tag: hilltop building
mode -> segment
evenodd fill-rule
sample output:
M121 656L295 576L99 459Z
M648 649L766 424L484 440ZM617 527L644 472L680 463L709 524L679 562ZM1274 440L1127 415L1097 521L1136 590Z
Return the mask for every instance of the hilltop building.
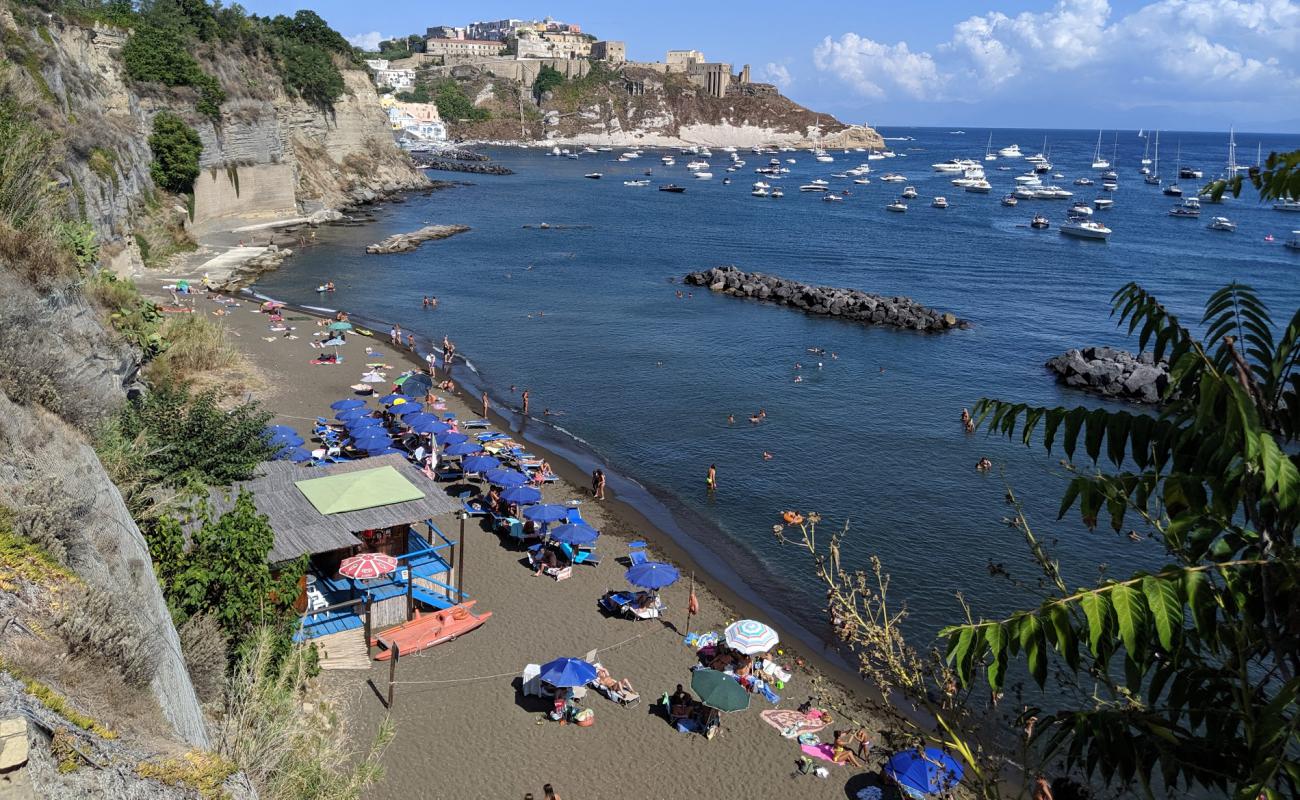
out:
M426 39L466 39L466 28L462 27L442 26L433 26L426 29Z
M598 60L619 64L626 62L626 44L621 41L597 41L591 44L590 58Z
M669 71L676 71L685 72L689 65L697 63L701 64L706 61L704 54L700 51L696 50L669 50L666 55L665 62L669 67Z
M504 48L504 43L500 41L471 39L450 39L428 38L426 42L426 55L443 58L443 60L482 58L487 58L499 55Z

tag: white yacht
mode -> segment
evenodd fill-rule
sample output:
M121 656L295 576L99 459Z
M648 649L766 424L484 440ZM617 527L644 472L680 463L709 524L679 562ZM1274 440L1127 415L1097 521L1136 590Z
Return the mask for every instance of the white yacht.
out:
M1081 177L1076 179L1073 181L1074 185L1081 186L1090 186L1094 185L1094 181L1091 178Z
M1093 203L1096 208L1100 210L1104 210L1113 207L1114 201L1111 199L1103 197L1099 197L1094 199Z
M641 179L639 180L633 180L623 181L623 185L633 187L638 187L647 186L650 184L650 180Z
M695 178L701 180L708 180L713 177L713 173L705 170L695 171L694 176Z
M969 159L958 159L954 158L943 162L936 163L931 165L935 172L960 172L977 167L981 167L980 163Z
M1052 185L1035 189L1035 197L1039 199L1068 199L1073 196L1073 193L1058 186Z
M880 179L885 182L904 182L908 179L905 176L895 173L888 173Z
M758 181L752 184L752 188L757 189L771 189L770 184L763 181Z
M800 192L824 192L828 190L825 185L811 184L804 184L799 187Z
M1112 233L1111 229L1099 222L1083 218L1071 218L1060 224L1058 228L1061 234L1074 237L1105 241Z
M822 179L815 179L809 182L812 184L820 186L825 187L829 185L827 180Z
M1001 204L1005 206L1014 207L1018 204L1018 198L1013 194L1005 195L1001 200Z
M1091 167L1094 169L1108 169L1110 166L1110 162L1104 159L1100 153L1100 147L1103 132L1099 130L1098 138Z
M759 184L755 184L755 188L751 191L751 195L757 197L765 197L770 196L767 188Z
M1300 212L1300 200L1288 198L1283 199L1272 203L1272 209L1287 212Z
M908 208L907 204L900 198L885 206L887 210L893 212L906 212Z
M675 165L675 158L671 155L665 155L660 158L662 164L669 166Z
M1017 199L1023 199L1028 200L1037 199L1036 189L1032 187L1022 186L1018 186L1013 189L1011 197Z
M986 152L984 157L984 161L994 161L998 158L997 154L993 151L991 146L992 140L992 132L990 132L988 142L986 145Z
M915 187L909 185L904 188L901 195L904 199L913 199L917 197L918 193Z
M998 155L1005 158L1019 158L1023 156L1018 145L1019 144L1012 144L1002 148L998 151Z
M814 151L816 161L822 163L829 163L834 161L834 158L823 150Z
M1172 208L1169 213L1170 216L1188 218L1196 218L1200 216L1201 210L1201 204L1199 199L1195 197L1186 197L1180 205Z
M869 185L871 181L867 178L864 177L860 178L855 178L853 181L854 184L861 185Z
M1284 244L1285 247L1295 250L1300 251L1300 230L1292 231L1292 238L1288 239Z
M935 208L942 209L948 208L948 202L944 196L936 196L932 201L931 205Z
M687 169L692 171L703 170L707 170L710 168L710 164L706 161L699 160L695 160L688 163Z
M965 187L965 191L973 193L989 193L991 190L991 184L985 179L981 178Z
M832 193L828 193L823 195L822 200L832 202L839 202L843 200L842 196Z
M702 148L698 154L703 158L711 158L713 153L707 148Z
M1236 223L1232 222L1228 218L1220 216L1215 216L1211 221L1207 227L1212 230L1231 232L1235 232L1237 227Z
M1041 180L1036 174L1030 173L1015 176L1014 180L1017 185L1028 186L1039 186L1043 184Z
M1074 215L1089 217L1093 215L1093 208L1085 201L1078 201L1073 204L1067 213Z

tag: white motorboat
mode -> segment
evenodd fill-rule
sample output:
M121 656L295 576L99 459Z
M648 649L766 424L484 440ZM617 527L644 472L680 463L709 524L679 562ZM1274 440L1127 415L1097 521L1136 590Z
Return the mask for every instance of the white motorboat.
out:
M712 152L707 148L701 148L698 154L701 158L712 158Z
M888 173L880 178L885 182L904 182L908 179L905 176L895 173Z
M766 197L770 195L767 189L757 185L751 192L751 195L757 197Z
M694 178L701 180L708 180L713 177L713 173L706 171L702 170L694 173Z
M834 173L830 176L839 179L846 179L849 177L848 173L844 172Z
M623 181L623 185L633 187L638 187L647 186L650 184L650 180L645 180L635 180Z
M1112 232L1111 229L1099 222L1083 218L1071 218L1062 223L1058 229L1061 234L1073 237L1104 241L1108 239Z
M1200 216L1201 212L1201 203L1198 197L1186 197L1181 204L1172 208L1169 213L1170 216L1185 218L1196 218Z
M675 164L675 158L671 155L663 155L660 160L665 165L671 166Z
M797 164L797 160L794 158L787 158L785 163L792 164ZM772 162L778 164L780 163L778 159L773 159Z
M1300 230L1292 231L1292 237L1283 243L1286 248L1300 251Z
M1236 223L1232 222L1228 218L1220 216L1215 216L1211 221L1207 227L1212 230L1231 232L1235 232L1237 227Z
M1094 198L1093 205L1100 210L1104 210L1113 207L1114 201L1111 199L1103 197Z
M706 161L699 160L695 160L687 163L687 169L692 171L703 170L707 170L710 168L710 164Z
M1107 181L1102 183L1102 189L1109 192L1118 191L1118 183L1111 181Z
M832 193L826 193L822 198L823 201L835 202L839 202L843 200L842 196Z
M1012 144L1002 148L998 152L999 156L1007 158L1019 158L1023 157L1018 144Z
M592 179L599 179L603 177L602 173L596 172L588 173L584 175L585 178Z
M989 193L991 190L991 184L985 179L981 178L965 187L965 191L973 193Z
M762 181L758 181L752 184L752 188L757 189L771 189L770 184Z
M945 197L941 196L936 196L932 201L931 206L935 208L944 209L948 208L949 204Z
M943 162L936 163L931 165L935 172L962 172L969 169L981 167L980 163L969 159L958 159L954 158Z
M906 186L900 195L905 199L913 199L917 197L918 193L914 186Z
M809 182L812 184L825 187L829 185L828 181L821 179L815 179Z
M641 154L639 151L629 151L621 154L619 158L632 159L640 158Z
M853 183L859 185L870 185L870 179L863 177L865 178L857 178L853 180Z
M1060 187L1054 186L1041 187L1034 190L1035 199L1068 199L1073 196L1073 193Z
M1091 167L1094 169L1099 169L1104 170L1110 168L1110 162L1101 157L1100 150L1101 141L1103 132L1099 130L1098 138Z
M815 152L815 161L822 163L830 163L834 161L834 157L823 151L819 150Z
M826 185L810 184L804 184L799 187L800 192L826 192L827 190Z
M1094 180L1084 177L1076 179L1073 181L1074 185L1081 186L1090 186L1094 185Z
M1272 204L1273 210L1288 212L1300 212L1300 200L1285 198Z
M1093 213L1092 207L1085 201L1078 201L1072 205L1068 213L1077 215L1090 217Z
M772 198L780 198L784 196L784 192L778 187L771 190L769 196Z
M1011 197L1018 199L1023 199L1028 200L1037 199L1037 191L1034 187L1018 186L1014 188Z
M609 146L602 146L597 148L597 152L612 152L613 148Z
M906 212L908 208L907 204L900 198L886 205L886 210L893 212Z
M1001 200L1001 204L1005 206L1014 207L1018 204L1018 198L1012 194L1004 196Z
M585 147L581 152L584 154L596 154L598 151L593 148L589 147Z
M1042 185L1041 179L1035 173L1028 173L1016 176L1015 176L1014 180L1017 185L1034 186Z
M1050 222L1047 217L1041 214L1035 214L1030 223L1030 227L1034 229L1046 229L1050 227Z
M555 146L546 154L550 156L555 156L557 157L561 155L561 149L557 146Z

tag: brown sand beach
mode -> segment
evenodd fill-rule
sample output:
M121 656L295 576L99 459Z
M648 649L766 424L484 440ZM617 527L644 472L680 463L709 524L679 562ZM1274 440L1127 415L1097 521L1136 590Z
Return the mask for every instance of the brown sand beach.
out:
M684 553L618 498L592 499L586 474L531 445L562 477L543 489L544 503L580 502L583 517L602 534L596 546L601 565L575 565L572 579L559 582L531 574L524 553L474 519L467 521L464 590L494 615L486 625L454 641L400 659L393 709L386 709L378 694L387 691L389 665L373 661L369 672L329 671L323 677L346 692L348 723L360 749L387 715L395 722L396 736L382 758L387 775L368 795L431 798L520 798L550 782L563 798L681 798L725 796L853 798L860 787L877 785L885 748L874 749L866 771L817 761L831 773L825 778L795 773L801 749L759 716L765 708L794 709L814 694L835 721L819 735L827 742L835 729L865 726L878 744L885 716L864 691L843 688L860 682L812 653L799 651L788 634L775 659L794 673L776 706L754 693L749 709L724 715L721 733L711 740L672 728L657 705L658 698L683 683L688 689L696 652L683 643L690 574L701 606L688 630L719 632L736 618L758 614L724 586L715 586ZM366 345L384 354L390 380L418 362L412 353L389 346L386 333L375 337L350 336L340 365L311 365L318 319L288 311L289 333L272 333L253 299L226 310L201 295L194 300L196 311L219 321L263 375L254 396L283 423L309 437L314 417L329 414L329 402L352 395ZM643 700L626 708L591 690L582 702L596 714L593 727L562 725L544 718L550 704L520 695L518 677L525 665L567 656L580 658L592 650L614 677L629 680ZM624 560L630 539L648 540L652 557L679 565L684 579L662 591L669 608L664 619L640 621L605 617L596 600L609 589L627 589ZM465 420L478 417L478 399L442 395L449 410ZM459 522L452 515L433 521L452 539L458 534ZM517 408L519 397L499 400Z

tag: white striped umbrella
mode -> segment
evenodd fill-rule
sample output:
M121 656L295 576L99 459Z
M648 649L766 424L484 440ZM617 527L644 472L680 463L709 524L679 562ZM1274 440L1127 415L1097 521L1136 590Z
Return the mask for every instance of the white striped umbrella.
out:
M779 636L770 626L754 620L744 619L736 622L726 628L725 633L725 641L732 650L748 655L752 655L769 651L779 643Z
M392 573L397 568L397 562L395 558L389 555L378 553L363 553L344 559L340 564L339 573L347 577L360 580L368 580Z

